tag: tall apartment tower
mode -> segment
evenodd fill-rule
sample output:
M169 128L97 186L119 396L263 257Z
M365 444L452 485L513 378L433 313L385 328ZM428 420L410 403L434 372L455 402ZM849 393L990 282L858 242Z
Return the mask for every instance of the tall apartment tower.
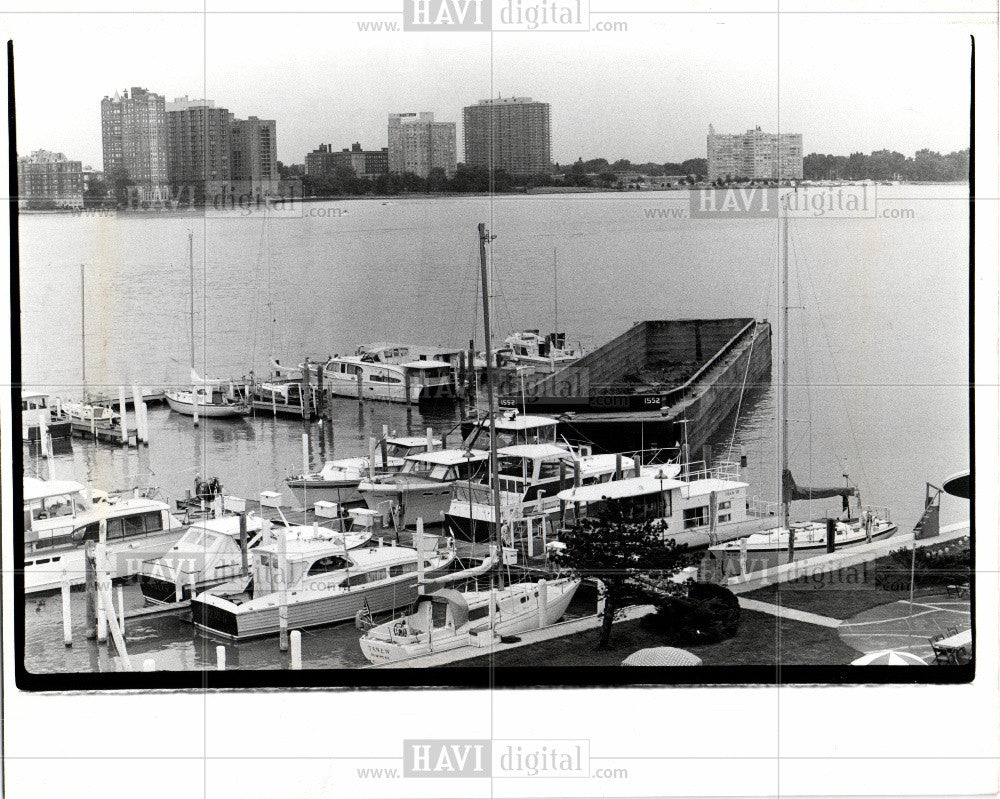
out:
M388 116L388 170L397 173L411 172L423 178L427 177L432 169L442 168L448 178L454 176L456 169L456 125L452 122L435 122L433 112L395 113Z
M251 115L247 120L237 119L232 120L231 175L236 193L263 197L277 194L279 177L277 168L276 145L276 120L263 120Z
M226 108L217 108L212 100L190 99L185 96L166 104L168 155L168 181L177 199L200 202L229 193L231 179L231 159L233 115Z
M803 176L803 147L801 134L772 134L763 132L759 126L742 134L715 134L714 127L710 125L707 141L708 175L709 180L801 180Z
M527 97L512 97L480 100L477 104L464 108L464 143L466 164L491 170L501 169L514 176L528 176L552 171L550 105Z
M113 168L124 167L134 184L134 191L142 200L155 202L167 200L167 140L165 98L140 87L133 87L129 90L102 99L101 106L104 171L108 174Z

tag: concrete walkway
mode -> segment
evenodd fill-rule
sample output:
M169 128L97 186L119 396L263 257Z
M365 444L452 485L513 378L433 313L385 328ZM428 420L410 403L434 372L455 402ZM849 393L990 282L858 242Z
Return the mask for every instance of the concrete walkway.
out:
M791 608L751 599L740 596L739 601L740 607L744 609L763 613L785 619L789 619L815 625L831 628L836 628L840 626L841 620Z

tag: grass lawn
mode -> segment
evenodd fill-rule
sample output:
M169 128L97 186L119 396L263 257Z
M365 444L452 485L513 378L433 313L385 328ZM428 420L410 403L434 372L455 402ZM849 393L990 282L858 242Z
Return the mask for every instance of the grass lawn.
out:
M683 647L702 658L705 665L775 665L778 661L778 632L780 624L781 663L785 665L831 665L846 664L858 657L858 653L843 643L836 630L789 620L780 620L773 616L744 610L741 614L739 634L733 638L714 644ZM614 624L611 642L614 649L605 651L596 649L601 633L596 629L581 633L462 662L462 667L509 666L618 666L624 658L638 649L668 645L662 637L645 629L638 620Z
M909 574L888 558L882 558L872 563L861 564L836 571L761 588L740 596L839 619L848 619L860 612L885 604L909 598ZM945 593L945 586L940 583L921 585L918 574L913 597L918 597ZM898 570L888 584L880 586L875 583L876 569L880 566L892 566Z

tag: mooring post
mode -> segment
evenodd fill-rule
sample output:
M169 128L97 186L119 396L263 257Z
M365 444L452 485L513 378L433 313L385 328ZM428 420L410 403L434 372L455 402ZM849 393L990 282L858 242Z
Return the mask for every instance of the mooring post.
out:
M126 401L125 388L122 384L119 388L119 401L121 432L121 444L127 446L129 441L128 434L128 423L126 413Z
M68 577L63 580L61 587L62 613L64 640L64 644L67 648L72 646L72 626L70 594L71 587Z
M301 415L303 420L308 421L311 416L310 383L310 365L309 358L306 357L302 371L301 382Z
M142 672L154 672L156 669L155 660L151 658L143 659L142 668Z
M291 657L291 668L294 670L301 670L302 666L301 645L301 631L295 630L290 633Z
M279 649L283 652L288 650L289 644L288 636L287 597L287 553L286 534L284 530L278 532L279 595L278 599L279 603L278 611L279 623Z
M118 619L122 637L125 638L125 621L124 598L124 590L122 585L117 585Z
M374 437L369 437L369 452L368 463L369 479L374 479L375 473L375 459L376 441Z
M428 452L433 451L434 447L433 431L433 427L426 427L427 450Z
M543 628L547 625L548 607L547 582L544 578L539 580L538 585L538 616L539 614L538 625L539 629Z
M302 473L304 476L309 474L309 437L308 433L304 432L301 437L302 443L302 457L303 471Z
M389 465L388 462L388 444L387 440L389 433L388 425L382 425L382 436L380 441L381 455L381 467L383 470L387 470Z
M216 650L216 669L219 671L226 671L226 647L223 645L217 645Z
M403 366L404 378L404 385L405 397L404 401L407 406L412 405L411 396L411 377L410 370Z
M133 384L131 388L133 400L133 407L135 415L137 445L146 443L147 438L143 411L145 410L145 404L143 400L143 395L137 385Z
M362 371L360 366L356 367L357 393L357 399L359 404L363 404L363 386Z
M183 599L183 593L182 576L181 563L178 561L175 565L175 575L174 579L175 593L175 601L180 603Z
M240 539L241 563L241 575L245 577L248 572L248 528L246 511L240 513L239 533Z

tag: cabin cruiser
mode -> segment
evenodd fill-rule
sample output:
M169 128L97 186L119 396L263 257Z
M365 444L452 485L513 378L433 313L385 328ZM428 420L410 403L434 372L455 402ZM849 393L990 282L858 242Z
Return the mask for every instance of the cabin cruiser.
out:
M63 402L60 406L60 419L72 424L85 425L89 427L116 427L120 422L120 414L114 411L111 407L87 402Z
M454 397L455 384L452 367L447 362L429 359L396 363L391 348L387 354L385 350L365 351L353 356L335 356L320 364L303 363L300 367L311 371L322 369L323 386L336 396L399 402L408 404Z
M365 346L359 347L355 354L359 355L371 354L377 361L382 362L400 364L427 360L444 362L449 364L453 370L457 371L464 351L459 348L430 346L409 344L400 344L392 342L380 342Z
M249 412L250 406L244 393L231 381L204 379L200 377L192 370L192 388L180 390L169 390L164 393L168 404L173 411L189 416L210 417L217 418L246 416Z
M463 447L477 446L488 449L491 428L495 423L496 429L497 447L502 447L526 444L556 443L557 439L556 431L558 423L555 419L545 416L521 414L516 410L508 410L471 423L471 427L462 429L465 436Z
M194 523L176 544L161 557L144 561L139 577L140 589L147 604L161 604L188 599L193 595L208 591L224 594L239 594L249 589L254 551L266 539L265 526L260 517L251 513L246 516L245 541L240 541L243 534L240 515L229 515ZM354 509L346 516L338 517L328 526L290 526L283 529L290 538L327 539L333 546L350 550L367 544L379 528L380 516L366 509Z
M403 466L407 457L429 451L428 438L415 436L388 436L384 438L384 448L378 445L374 451L374 461L368 455L327 461L319 472L294 476L287 479L286 483L300 504L305 507L322 500L342 504L362 501L357 487L363 479L371 477L377 472L382 475L398 473ZM440 448L443 440L431 437L431 448Z
M49 395L42 392L21 389L21 409L22 441L36 441L40 439L43 426L53 438L67 437L71 435L71 424L66 418L53 418L52 408L49 404Z
M80 482L62 480L42 480L24 477L24 562L25 593L58 589L66 581L73 585L84 583L86 574L85 545L86 541L103 542L107 546L109 574L112 578L130 576L139 573L143 560L161 555L177 541L183 532L183 523L171 514L165 502L142 496L113 497L90 491Z
M582 350L567 347L565 333L550 333L543 337L537 329L521 331L507 337L504 341L504 346L494 350L494 362L501 367L514 368L529 374L536 373L550 373L570 365L582 357ZM476 360L477 369L485 369L485 354L481 353Z
M440 523L442 515L448 508L452 493L452 486L458 482L470 480L488 466L489 451L469 448L431 451L408 456L400 473L361 480L358 491L368 507L374 510L390 509L397 529L417 524L418 519L429 525Z
M561 577L548 581L515 583L496 590L460 591L444 588L419 596L412 611L404 617L387 621L368 630L358 641L368 661L377 664L399 663L421 655L467 647L484 647L492 645L500 636L516 635L557 623L566 612L581 582L578 578Z
M790 527L794 532L794 549L797 556L805 557L826 552L831 542L835 551L848 546L868 543L892 536L899 528L886 517L886 509L866 508L859 518L835 521L833 542L828 541L826 520L791 523ZM782 526L766 532L750 535L743 541L729 542L710 549L713 555L732 556L745 552L752 555L776 554L789 551L789 529Z
M557 514L565 514L565 505L557 495L568 486L602 484L636 474L637 464L632 458L619 455L593 454L588 447L574 449L565 444L540 443L508 446L497 449L501 523L509 528L515 536L528 530L529 525L550 523ZM446 526L456 538L474 542L496 540L494 498L493 485L470 481L457 483L445 517Z
M692 549L701 548L749 535L778 524L774 507L748 500L747 492L749 484L740 480L738 464L726 462L711 468L704 468L681 475L682 469L678 464L648 465L641 468L637 476L608 483L568 488L558 493L558 500L574 510L574 517L594 516L606 509L628 520L653 523L659 530L662 538Z
M343 541L324 536L296 535L259 545L254 552L252 596L226 599L207 592L196 596L191 601L194 624L205 632L235 640L264 636L279 632L279 604L286 602L288 629L302 629L355 620L359 612L380 613L408 607L416 598L418 579L444 573L455 559L454 542L450 539L443 545L419 550L378 541L355 549L345 549Z

